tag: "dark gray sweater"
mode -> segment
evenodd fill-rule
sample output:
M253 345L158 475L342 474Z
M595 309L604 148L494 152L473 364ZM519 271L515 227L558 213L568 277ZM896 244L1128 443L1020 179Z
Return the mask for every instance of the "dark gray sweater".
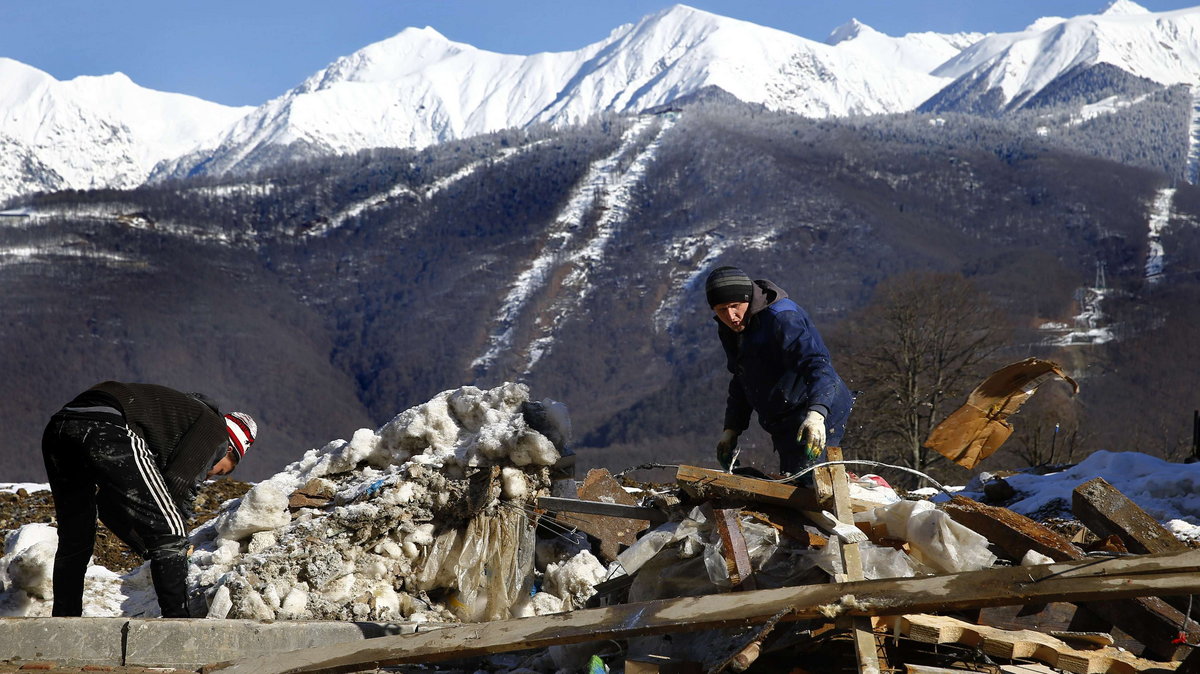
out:
M100 393L111 399L124 414L126 424L145 441L166 481L168 488L183 511L190 513L195 492L209 470L225 451L228 441L224 420L219 412L192 395L159 385L106 381L91 388L88 393Z

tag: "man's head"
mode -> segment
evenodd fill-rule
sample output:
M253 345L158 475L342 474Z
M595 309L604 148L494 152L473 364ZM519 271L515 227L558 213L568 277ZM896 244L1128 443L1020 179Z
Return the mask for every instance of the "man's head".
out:
M257 424L250 415L240 412L232 412L224 416L228 441L227 450L224 457L215 464L208 474L209 478L215 475L224 475L232 472L255 439L257 434Z
M705 288L707 300L720 322L736 332L740 332L745 329L745 320L753 290L753 283L749 276L739 269L731 266L722 266L713 270L707 278Z

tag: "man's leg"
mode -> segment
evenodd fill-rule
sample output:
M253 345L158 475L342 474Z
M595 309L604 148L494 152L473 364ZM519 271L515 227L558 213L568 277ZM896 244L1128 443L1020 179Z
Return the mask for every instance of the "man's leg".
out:
M805 448L802 443L797 442L796 437L796 429L771 435L774 450L778 453L780 461L780 472L786 475L791 475L810 467L819 462L819 458L809 459ZM811 487L815 485L813 472L809 472L799 479L793 482L796 486Z
M184 521L144 440L127 428L106 423L102 431L104 442L95 444L95 461L104 478L100 486L100 498L104 506L101 512L102 520L134 549L148 558L158 600L163 617L188 617L186 580L187 574L187 542Z
M58 532L58 543L52 575L53 595L52 616L81 616L86 568L93 553L96 524L95 484L92 479L86 452L83 447L90 429L89 422L54 417L44 432L42 443L43 457L54 501Z

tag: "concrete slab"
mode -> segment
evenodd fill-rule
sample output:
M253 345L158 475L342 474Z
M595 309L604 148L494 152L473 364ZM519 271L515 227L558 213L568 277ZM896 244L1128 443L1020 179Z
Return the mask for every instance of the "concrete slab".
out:
M274 622L247 620L159 619L128 620L124 664L129 666L197 668L201 665L343 642L351 642L384 635L413 633L417 629L415 624L360 622L310 621Z
M90 664L109 665L122 665L124 629L129 620L125 618L46 617L42 618L0 618L0 651L8 662L52 661L72 666L81 666Z
M444 627L438 624L318 621L292 621L280 622L245 620L93 618L87 617L59 618L0 618L0 659L9 664L51 662L64 667L163 667L193 670L207 664L338 643L353 642L375 637L424 631Z

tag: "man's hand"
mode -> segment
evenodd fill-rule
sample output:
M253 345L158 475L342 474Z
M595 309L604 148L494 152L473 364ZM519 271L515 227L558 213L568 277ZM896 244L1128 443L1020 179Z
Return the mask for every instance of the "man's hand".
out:
M818 458L825 447L826 435L824 416L815 410L810 410L807 414L797 433L797 443L803 446L810 461Z
M736 450L739 433L731 429L725 429L722 434L717 444L717 455L718 463L723 470L731 470L734 459L734 451Z

